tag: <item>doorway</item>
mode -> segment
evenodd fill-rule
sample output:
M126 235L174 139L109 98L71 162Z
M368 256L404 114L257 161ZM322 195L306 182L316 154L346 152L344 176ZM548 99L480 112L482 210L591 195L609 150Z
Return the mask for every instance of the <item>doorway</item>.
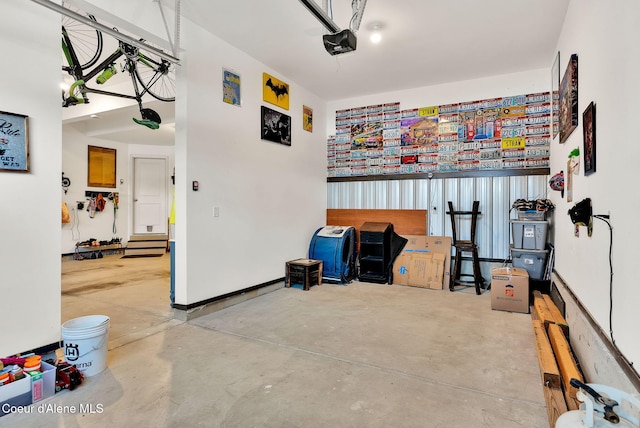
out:
M133 197L132 205L133 235L158 234L168 234L167 209L167 159L154 157L133 157L133 187L132 191Z

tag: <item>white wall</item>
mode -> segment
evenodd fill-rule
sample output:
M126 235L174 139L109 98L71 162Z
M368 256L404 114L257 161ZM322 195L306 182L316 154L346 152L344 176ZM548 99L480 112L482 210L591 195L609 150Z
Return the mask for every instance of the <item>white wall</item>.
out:
M612 3L593 0L573 0L570 4L557 49L561 52L561 76L572 53L578 54L579 97L579 124L565 144L553 143L551 155L551 173L566 169L566 163L569 152L578 146L583 151L582 114L592 100L596 105L597 172L585 177L582 160L579 174L573 177L573 202L569 203L554 191L554 201L558 207L555 238L557 253L556 270L606 334L612 328L615 342L628 360L640 365L640 342L638 338L640 288L637 283L637 266L640 253L637 244L640 240L640 230L637 225L640 200L636 187L640 146L637 140L637 122L640 114L638 76L640 65L640 3L634 0L623 0ZM594 219L593 236L588 238L586 228L580 228L580 236L576 237L567 212L574 204L587 197L591 198L594 214L610 214L613 227L613 299L612 326L609 323L609 229L604 222ZM589 343L572 336L572 345L582 352L589 352ZM597 366L584 367L595 380L606 384L608 379L600 379Z
M55 342L60 339L60 223L61 150L60 78L60 22L56 14L32 2L19 0L3 1L0 22L0 36L3 60L0 69L0 110L29 116L29 142L31 169L30 173L0 172L0 256L2 308L0 312L0 323L3 331L0 342L0 355L4 356Z
M285 261L306 256L310 240L315 230L325 223L326 195L326 135L322 126L317 126L313 133L302 131L302 104L313 108L315 124L324 124L326 120L325 102L296 84L294 77L280 75L224 42L193 25L182 25L183 66L178 70L178 97L176 103L176 181L177 195L176 218L176 304L188 304L197 302L283 277ZM292 143L291 147L260 140L260 108L261 104L286 113L292 117ZM290 84L290 109L285 111L262 101L262 72L267 72ZM221 78L223 66L242 75L242 107L222 103ZM200 190L195 192L190 189L194 180L199 181ZM213 218L213 207L219 207L219 218ZM201 46L208 46L205 55Z

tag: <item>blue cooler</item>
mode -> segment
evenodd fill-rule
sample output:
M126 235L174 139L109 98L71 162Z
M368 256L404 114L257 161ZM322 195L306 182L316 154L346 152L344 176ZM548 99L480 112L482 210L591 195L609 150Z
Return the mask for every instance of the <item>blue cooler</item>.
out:
M323 281L336 282L345 284L351 282L355 277L356 271L355 267L356 253L356 232L354 227L350 226L326 226L317 230L311 239L308 258L323 261Z

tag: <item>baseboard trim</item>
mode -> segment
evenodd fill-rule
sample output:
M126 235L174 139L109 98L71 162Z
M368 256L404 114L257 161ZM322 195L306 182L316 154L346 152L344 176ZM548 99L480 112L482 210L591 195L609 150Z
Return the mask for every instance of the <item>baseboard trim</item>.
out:
M558 273L554 270L552 277L552 285L563 298L565 306L565 316L569 324L570 338L571 347L577 355L582 369L588 382L608 385L621 390L629 392L624 384L626 380L634 390L636 394L640 394L640 375L625 357L611 341L609 337L596 322L577 297L571 288ZM606 369L598 366L604 362L614 363L623 374L625 379L615 381L614 379L618 373L612 372L611 368ZM589 341L588 335L591 331L599 344L599 348ZM612 360L608 361L605 355L594 355L599 351L608 353Z
M225 308L242 302L271 292L284 287L284 282L285 278L281 277L267 282L229 293L186 305L180 304L174 304L174 317L180 320L187 321Z

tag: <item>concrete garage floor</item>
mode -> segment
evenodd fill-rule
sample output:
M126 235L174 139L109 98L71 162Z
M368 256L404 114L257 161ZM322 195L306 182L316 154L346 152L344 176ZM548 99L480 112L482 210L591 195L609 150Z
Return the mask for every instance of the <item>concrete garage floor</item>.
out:
M472 288L454 293L401 286L354 282L347 286L325 284L307 291L287 287L186 322L175 320L169 305L169 257L120 259L117 255L95 260L63 261L63 321L83 315L100 314L111 316L107 370L88 379L74 391L64 391L43 403L64 406L94 405L95 413L71 413L73 407L62 408L56 413L13 414L0 418L0 425L22 427L462 427L545 427L548 423L529 314L491 311L489 291L477 296Z

